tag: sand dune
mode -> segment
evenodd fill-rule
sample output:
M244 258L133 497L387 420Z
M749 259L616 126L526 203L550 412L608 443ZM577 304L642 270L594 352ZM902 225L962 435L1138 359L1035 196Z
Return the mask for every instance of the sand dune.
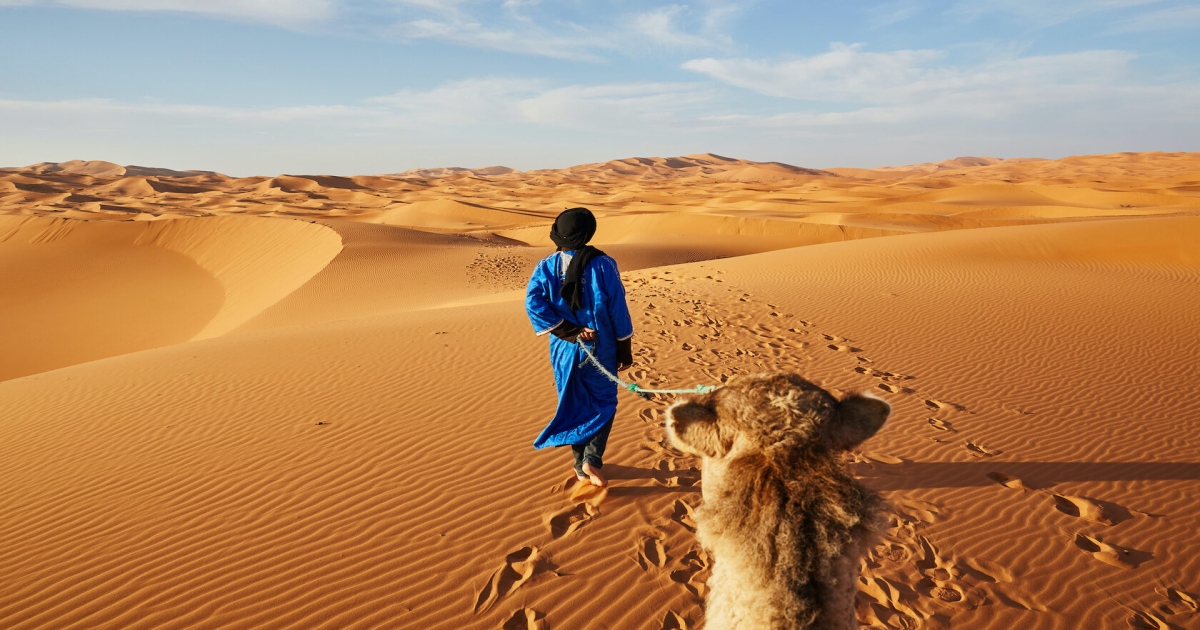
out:
M529 448L555 405L544 340L533 337L522 310L523 286L534 263L549 252L548 223L564 206L587 205L601 217L596 242L621 265L637 330L631 378L645 385L688 386L764 370L794 370L830 389L875 391L895 405L891 422L852 459L854 472L893 502L886 538L869 556L860 578L859 619L872 628L1191 628L1200 623L1199 541L1196 359L1200 344L1200 157L1194 154L1121 154L1034 161L954 160L935 168L813 170L706 155L618 160L554 171L434 169L391 176L288 175L246 178L79 162L0 171L0 478L0 628L21 628L665 628L700 628L710 559L693 539L701 470L663 441L663 401L623 396L604 467L614 484L604 493L574 486L567 454Z
M47 162L27 166L20 169L0 169L1 170L20 170L46 174L57 173L75 175L85 175L102 177L127 175L132 176L151 176L188 177L200 174L212 174L208 171L181 171L164 168L136 166L137 165L121 166L110 162L100 161L94 161L73 160L68 162L54 163Z
M1026 158L1006 159L987 157L964 156L945 161L916 164L904 166L881 167L875 170L885 172L923 172L927 173L987 166L1004 162L1009 163L1017 163L1037 160Z
M0 329L0 343L7 349L0 369L0 378L10 378L139 350L217 336L234 329L304 284L341 250L340 238L329 229L303 222L234 217L111 223L52 218L0 216L0 282L5 298L0 307L7 325Z
M711 214L679 213L651 213L634 215L614 215L600 218L593 242L614 256L626 268L636 268L736 256L819 243L892 235L901 232L839 225L817 224L795 220L791 221ZM496 234L530 245L553 248L546 226L542 226L500 231ZM639 264L642 260L650 258L656 265Z
M431 171L430 176L294 176L231 178L216 173L188 172L183 176L115 174L103 177L68 173L46 165L0 173L0 209L21 214L86 213L94 220L132 220L142 215L198 216L236 214L321 218L344 217L384 224L460 232L508 227L546 222L565 207L584 205L605 213L638 214L700 211L793 221L811 215L895 214L881 230L912 224L910 231L1003 225L1029 218L1051 220L1144 214L1151 208L1163 213L1193 211L1200 196L1194 159L1185 154L1123 154L1034 161L1006 160L988 165L935 171L813 170L783 164L750 162L707 154L669 158L633 158L550 171L484 173ZM929 225L923 215L970 212L988 210L968 221ZM998 210L1034 206L1048 209L1035 212ZM870 219L848 220L847 225L870 226ZM1082 215L1074 208L1095 210Z
M436 200L432 201L418 201L402 206L389 208L378 215L367 220L374 223L449 231L474 231L484 229L498 229L537 222L545 223L548 219L537 215L489 208L474 204L451 200Z
M396 174L395 177L404 178L440 178L450 176L467 174L485 176L503 175L517 172L517 170L502 166L487 167L470 169L458 167L428 168L414 169Z
M110 162L100 161L71 160L66 162L58 163L40 163L21 169L39 173L59 173L77 175L106 176L118 176L126 174L126 168Z

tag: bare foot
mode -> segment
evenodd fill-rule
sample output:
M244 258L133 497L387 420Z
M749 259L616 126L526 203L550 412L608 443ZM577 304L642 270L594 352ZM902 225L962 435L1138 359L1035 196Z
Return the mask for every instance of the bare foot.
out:
M607 481L600 471L600 469L593 466L589 463L585 462L583 465L583 469L593 486L604 487L607 485Z
M575 472L575 475L578 481L584 483L590 483L590 478L586 473Z

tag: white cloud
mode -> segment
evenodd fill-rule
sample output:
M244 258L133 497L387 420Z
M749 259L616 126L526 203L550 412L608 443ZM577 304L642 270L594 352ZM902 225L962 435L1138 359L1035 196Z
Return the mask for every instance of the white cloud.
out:
M426 39L445 41L464 46L569 60L599 62L605 60L603 55L619 51L643 51L647 48L684 49L728 47L732 40L724 31L743 7L757 0L700 0L695 8L679 3L627 13L586 4L592 15L581 24L569 21L561 10L545 10L541 0L510 0L475 3L465 8L463 0L440 3L435 0L390 0L396 5L409 10L408 14L388 31L391 35L411 40Z
M135 102L106 99L82 99L51 101L0 100L0 110L53 126L56 121L95 127L148 122L201 123L267 128L297 124L365 130L412 130L459 129L469 126L492 126L519 123L539 126L605 130L624 129L688 122L696 118L697 108L714 100L713 89L694 83L640 83L553 87L544 80L512 78L476 78L446 83L427 90L403 90L387 95L366 99L356 104L267 108L244 108L153 102Z
M527 7L531 7L540 4L540 0L504 0L502 7L507 10L513 12L518 12Z
M629 32L654 45L667 48L711 48L715 46L728 47L733 43L726 30L751 1L708 0L695 9L687 5L673 4L633 15L629 20ZM690 22L694 29L689 30L684 22Z
M753 4L754 0L748 1L724 1L710 2L703 19L703 32L710 34L722 34L733 20L748 4Z
M1135 32L1177 30L1184 29L1200 30L1200 6L1177 6L1131 17L1123 21L1114 28L1112 32Z
M696 82L564 85L536 79L489 77L450 82L423 90L406 90L346 104L267 108L247 108L140 101L85 99L54 101L0 100L0 165L88 157L182 168L207 168L247 174L269 172L392 172L420 166L505 164L521 168L560 166L630 155L671 155L709 151L754 159L774 159L809 165L905 163L962 154L1052 155L1129 150L1187 150L1200 141L1194 111L1200 111L1200 86L1193 84L1142 85L1130 82L1124 73L1076 75L1089 64L1112 62L1116 57L1084 55L1076 59L1042 57L1002 60L973 68L952 68L939 61L921 62L942 74L924 76L911 87L894 83L872 98L856 83L843 91L858 100L849 106L788 100L795 108L746 109L723 88ZM832 78L818 73L825 84L836 87Z
M470 12L459 8L466 0L389 0L394 4L412 10L415 14L391 26L386 32L390 36L413 40L440 40L468 47L495 50L505 52L579 61L597 62L603 60L591 51L603 46L601 42L584 34L574 37L564 37L542 29L524 10L537 5L539 0L506 0L499 6L506 11L500 15L489 15L484 6ZM506 24L501 24L505 13L509 19Z
M627 131L647 126L686 124L695 119L700 108L712 105L717 96L711 88L693 83L630 83L595 86L574 86L551 89L520 101L517 105L525 120L536 123L581 128L607 129L611 131Z
M912 0L893 0L882 4L866 7L864 11L868 28L877 29L885 28L910 19L920 13L923 9L923 3Z
M607 130L644 128L659 125L685 124L694 119L699 111L715 101L717 93L710 87L695 83L637 83L554 86L543 80L508 78L478 78L446 83L425 91L405 90L366 101L367 106L386 109L392 115L412 123L444 125L494 125L518 123L549 127Z
M539 5L541 0L504 0L502 7L512 19L526 24L533 25L534 21L532 17L526 13L526 9Z
M516 120L520 115L517 105L521 99L534 97L547 89L544 81L526 79L484 78L449 82L426 91L402 90L389 95L366 100L367 105L385 108L405 118L426 123L454 125Z
M266 124L340 120L346 122L361 121L363 115L371 112L359 107L342 105L320 106L302 106L256 109L173 103L120 101L111 99L87 98L52 101L13 100L0 100L0 111L20 112L37 114L39 118L52 119L61 114L79 118L75 121L85 125L103 120L112 121L118 120L143 121L148 119L209 121L231 123Z
M0 99L0 165L85 158L180 168L204 168L235 174L323 172L345 174L389 172L427 166L504 164L520 168L547 168L608 159L618 156L672 154L709 150L714 146L706 131L728 126L699 119L711 108L714 90L701 84L645 83L597 85L558 85L539 80L488 77L451 82L425 90L406 90L342 105L269 108L224 107L192 104L85 99L50 101ZM672 152L675 144L686 144L687 150Z
M810 102L808 109L754 118L758 123L786 126L839 126L863 124L895 124L918 120L956 120L1001 121L1035 112L1072 112L1103 116L1106 107L1110 116L1118 110L1158 111L1157 116L1186 118L1186 112L1200 104L1200 88L1193 84L1154 85L1135 82L1128 65L1137 55L1123 51L1099 50L1053 55L1002 58L966 67L947 64L943 53L931 50L905 50L882 53L865 52L862 46L833 45L828 53L782 61L743 59L698 59L684 63L685 68L736 86L771 96Z
M828 52L810 57L803 57L779 62L749 59L723 59L708 58L692 60L682 65L684 69L705 74L729 84L774 96L816 101L851 102L875 100L885 91L893 91L926 79L931 72L931 63L942 58L944 53L932 50L904 50L887 53L864 52L862 44L833 44Z
M551 35L530 24L519 28L495 28L461 15L455 14L442 19L422 19L396 24L390 31L393 35L410 39L431 39L447 41L465 46L570 60L597 62L603 60L591 51L597 48L610 47L604 41L589 36L567 37Z
M978 20L992 14L1009 14L1021 21L1036 27L1046 27L1098 13L1158 3L1163 0L966 0L960 0L947 11L951 16L970 21Z
M0 6L35 6L117 11L173 12L266 23L287 28L304 29L322 26L370 32L377 36L414 40L438 40L466 47L577 61L600 62L615 51L644 50L648 47L683 49L728 47L732 42L724 30L740 11L755 0L698 0L695 9L679 3L634 12L622 11L619 5L607 3L603 6L579 4L573 8L585 16L581 23L569 21L562 5L551 7L539 0L0 0ZM363 22L368 15L375 20Z
M337 0L0 0L0 6L54 6L100 10L129 11L158 11L183 12L267 23L290 28L301 27L331 18L336 12Z
M634 15L630 25L632 31L644 36L656 45L674 48L687 48L706 47L711 45L710 39L681 30L678 23L681 15L687 7L679 5L671 5L654 10Z
M388 0L394 4L404 6L416 7L424 9L445 12L449 12L458 11L457 7L465 2L465 0Z

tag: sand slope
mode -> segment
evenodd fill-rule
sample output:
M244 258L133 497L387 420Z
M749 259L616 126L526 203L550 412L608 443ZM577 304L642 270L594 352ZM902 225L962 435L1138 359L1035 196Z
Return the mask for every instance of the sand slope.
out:
M337 234L321 226L300 222L234 217L112 223L53 218L0 216L0 289L5 297L0 307L6 325L0 331L0 342L7 350L0 368L0 378L19 376L147 348L218 336L239 326L303 284L329 262L342 247Z
M709 176L755 166L711 155L579 166L597 180L559 172L344 178L252 178L136 176L139 182L209 190L187 194L108 189L153 220L65 220L51 195L79 195L120 180L57 172L0 173L11 217L0 217L0 286L6 353L0 369L0 497L0 628L127 628L696 628L711 560L694 542L692 512L699 499L697 463L666 446L661 427L665 403L623 395L605 469L615 483L604 493L573 487L567 453L528 448L555 405L544 340L532 337L520 292L532 264L546 253L546 218L608 177L628 179L595 207L602 216L598 241L621 263L637 330L632 378L648 386L717 383L736 373L788 369L839 391L871 389L894 403L892 421L854 457L854 472L893 501L887 538L867 559L860 584L859 619L873 628L1188 628L1197 626L1200 463L1196 361L1200 344L1200 217L1186 187L1200 185L1200 160L1177 155L1119 155L899 172L877 178L811 175L791 192ZM396 199L381 208L319 199L334 189ZM423 202L421 218L445 224L400 226L379 218ZM1105 172L1104 186L1071 174Z

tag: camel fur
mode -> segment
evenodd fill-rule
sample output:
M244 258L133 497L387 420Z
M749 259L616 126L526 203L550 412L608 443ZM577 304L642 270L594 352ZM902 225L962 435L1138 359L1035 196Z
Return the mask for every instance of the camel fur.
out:
M714 561L706 605L706 630L844 630L856 627L855 600L861 560L878 535L881 525L881 498L855 481L846 468L844 454L878 432L892 410L887 403L870 395L852 394L839 400L821 388L792 373L735 377L714 392L681 400L667 410L667 432L678 449L702 458L703 504L696 511L697 537Z

